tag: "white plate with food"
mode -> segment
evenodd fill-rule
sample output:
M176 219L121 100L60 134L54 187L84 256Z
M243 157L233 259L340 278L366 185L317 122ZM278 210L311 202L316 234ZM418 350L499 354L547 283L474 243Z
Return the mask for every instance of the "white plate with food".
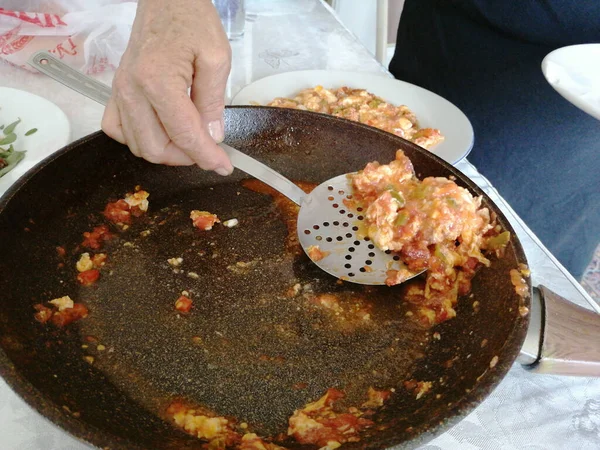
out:
M292 107L323 112L363 122L383 129L406 138L424 147L451 164L455 164L467 156L474 144L474 135L471 123L462 111L453 104L436 94L412 84L381 75L367 73L319 70L307 70L282 73L258 80L244 87L231 101L231 105L267 105ZM354 95L363 99L359 113L358 104L350 97ZM350 92L342 87L367 91L362 93ZM322 109L315 100L324 100ZM300 91L311 89L299 96ZM380 98L376 99L367 94L372 94Z
M13 183L34 166L52 153L68 144L71 132L68 118L60 108L48 100L28 92L0 86L0 197L4 194Z
M551 86L566 99L582 110L600 120L600 44L582 44L559 48L548 54L542 62L542 72Z

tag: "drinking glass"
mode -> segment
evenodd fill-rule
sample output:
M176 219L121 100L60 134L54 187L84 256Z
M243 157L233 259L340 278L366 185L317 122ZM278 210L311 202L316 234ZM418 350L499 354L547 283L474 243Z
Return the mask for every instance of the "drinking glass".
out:
M229 40L236 40L242 38L244 34L245 18L245 7L244 0L212 0L220 16L224 28Z

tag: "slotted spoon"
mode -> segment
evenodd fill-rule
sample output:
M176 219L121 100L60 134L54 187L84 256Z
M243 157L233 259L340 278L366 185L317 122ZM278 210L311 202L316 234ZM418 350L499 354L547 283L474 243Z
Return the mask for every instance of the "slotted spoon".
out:
M408 274L405 281L419 274L419 272L409 272L398 256L392 253L379 250L361 230L361 223L364 219L362 208L349 208L344 201L352 199L352 185L347 173L323 182L308 194L282 175L255 159L225 144L220 144L229 157L233 166L256 178L270 186L300 206L297 224L299 243L310 258L316 246L324 257L311 259L322 269L335 277L358 284L379 285L385 284L388 270L401 270ZM47 52L43 51L34 54L28 62L31 66L68 87L106 106L111 94L111 88L68 66Z

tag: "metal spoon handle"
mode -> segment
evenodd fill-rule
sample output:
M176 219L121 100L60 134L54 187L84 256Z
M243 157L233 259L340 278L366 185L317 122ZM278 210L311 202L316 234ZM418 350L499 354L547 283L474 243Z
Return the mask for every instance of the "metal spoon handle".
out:
M86 75L64 63L46 51L38 51L29 59L28 64L56 81L105 106L110 98L112 91L110 87ZM233 166L241 170L267 184L299 205L306 194L297 186L289 180L274 170L255 159L225 144L219 144L229 156Z
M89 98L105 106L111 95L111 88L103 83L99 82L64 63L48 52L44 51L39 51L32 55L28 62L29 65L53 79Z
M298 205L301 205L302 200L307 195L298 186L282 175L266 165L226 144L222 143L220 145L228 155L233 166L243 171L265 183L285 196Z

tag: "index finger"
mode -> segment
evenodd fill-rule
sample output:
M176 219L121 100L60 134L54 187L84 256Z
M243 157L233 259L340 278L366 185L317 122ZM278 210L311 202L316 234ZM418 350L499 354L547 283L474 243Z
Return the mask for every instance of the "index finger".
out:
M234 170L226 153L215 143L208 130L208 124L203 124L199 113L191 99L187 94L187 89L175 89L171 87L167 92L156 95L148 92L148 97L173 144L187 154L197 165L206 170L213 170L222 175L228 175Z

